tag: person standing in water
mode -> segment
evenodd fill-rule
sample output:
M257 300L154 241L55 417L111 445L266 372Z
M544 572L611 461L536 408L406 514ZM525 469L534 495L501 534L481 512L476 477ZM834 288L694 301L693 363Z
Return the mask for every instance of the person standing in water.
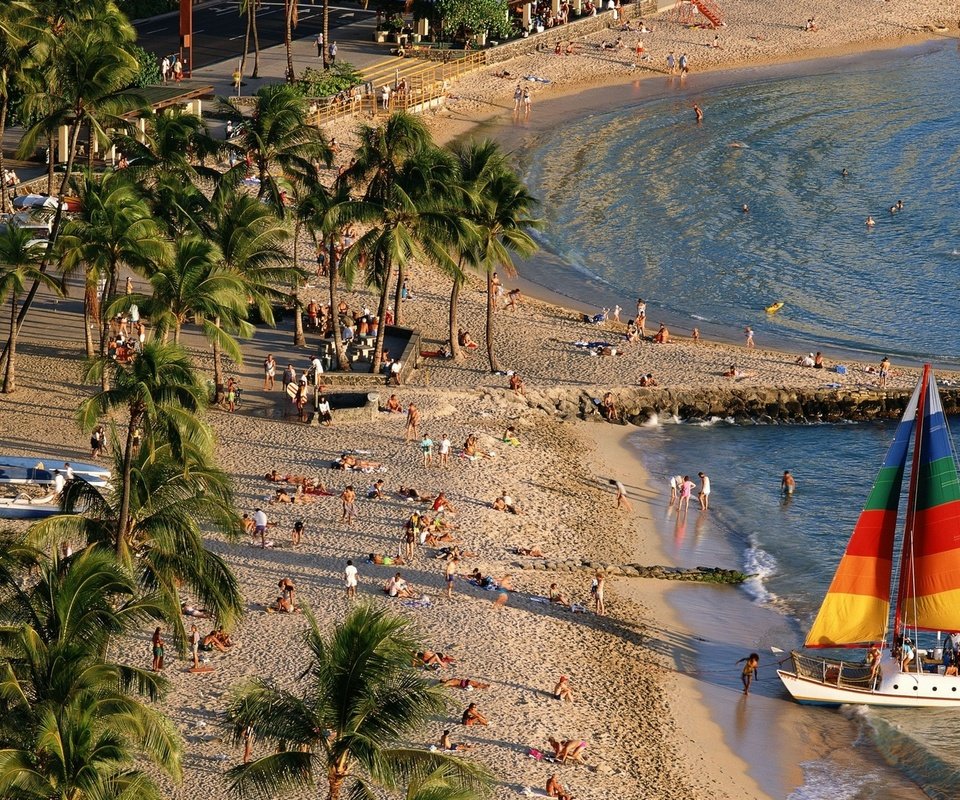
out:
M795 480L789 470L785 470L781 482L781 493L788 496L793 494L796 486Z
M693 104L693 108L696 118L696 123L701 123L704 117L702 109L700 108L698 104Z
M745 695L749 694L749 689L752 682L758 678L758 673L759 655L756 653L751 653L748 657L740 659L735 663L745 663L741 674L741 678L744 688L743 692Z
M710 478L702 471L697 474L701 481L700 492L699 490L698 497L701 510L707 510L709 506L709 497L711 490Z

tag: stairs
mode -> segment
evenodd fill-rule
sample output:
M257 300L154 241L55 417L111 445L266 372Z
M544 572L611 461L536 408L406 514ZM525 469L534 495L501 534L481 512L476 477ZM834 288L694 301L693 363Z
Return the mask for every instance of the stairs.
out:
M364 82L371 83L375 90L386 84L393 86L396 80L421 72L433 63L427 60L410 57L391 57L366 67L361 70Z
M690 0L693 4L707 20L711 23L713 28L717 28L723 25L723 16L722 11L717 3L713 0Z

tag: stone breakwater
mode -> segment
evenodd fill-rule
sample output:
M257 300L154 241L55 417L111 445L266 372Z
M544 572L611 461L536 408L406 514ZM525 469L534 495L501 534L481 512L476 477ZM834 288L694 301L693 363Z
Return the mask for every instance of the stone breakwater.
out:
M647 388L611 388L616 410L616 420L642 426L665 416L688 420L730 419L736 423L804 423L898 419L902 414L912 393L903 390L851 389L829 389L807 390L734 386L695 389ZM557 388L529 391L524 399L528 407L544 410L566 419L605 417L600 400L607 390L598 388L591 390ZM941 387L944 408L947 414L960 413L960 388Z
M521 569L560 572L583 572L592 573L601 572L609 576L635 577L682 581L733 584L743 583L750 576L736 570L702 566L687 568L657 565L647 566L636 564L613 564L584 560L556 560L544 559L516 565Z

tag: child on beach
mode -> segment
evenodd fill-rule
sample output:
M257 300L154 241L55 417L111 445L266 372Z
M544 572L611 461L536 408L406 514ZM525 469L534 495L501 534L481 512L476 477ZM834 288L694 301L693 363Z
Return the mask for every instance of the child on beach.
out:
M744 687L743 693L747 696L752 681L758 679L758 673L759 655L756 653L751 653L748 657L740 659L736 662L737 664L744 663L741 675L741 679Z

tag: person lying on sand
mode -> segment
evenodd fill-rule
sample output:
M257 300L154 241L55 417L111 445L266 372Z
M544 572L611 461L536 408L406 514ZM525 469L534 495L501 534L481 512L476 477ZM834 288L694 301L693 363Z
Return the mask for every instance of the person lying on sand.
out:
M454 663L455 659L442 653L428 650L416 652L414 659L414 666L418 666L443 668L449 664Z
M368 562L377 565L391 566L392 565L405 565L404 560L400 557L373 553L369 553L367 559Z
M513 554L539 558L545 557L543 551L537 547L527 548L517 547L513 549Z
M485 726L489 724L488 719L480 713L476 706L476 703L470 703L468 707L463 712L461 720L462 724L466 726L483 725Z
M522 515L523 513L510 495L504 489L499 496L492 502L492 509L499 511L505 511L517 515Z
M377 470L382 468L382 463L370 460L362 459L356 456L345 453L333 464L334 468L344 470Z
M477 681L467 678L451 678L447 679L440 679L439 684L452 688L469 689L486 689L490 688L490 684Z
M208 618L212 617L212 613L205 609L196 607L191 604L183 603L181 605L181 611L184 616L199 618Z
M299 611L299 608L295 606L290 600L282 596L278 596L275 601L267 610L268 612L287 613L294 613Z
M288 504L293 502L292 496L287 493L285 489L277 488L274 497L269 500L270 504Z
M226 652L233 644L228 634L224 633L222 625L205 636L202 641L202 649L208 650L215 649L221 652Z
M547 779L545 792L548 797L555 798L559 800L574 800L573 796L571 796L558 780L555 772Z
M320 478L316 477L305 484L303 488L306 495L319 496L332 496L332 494L327 488Z
M573 703L573 693L566 675L561 675L553 691L555 699Z
M440 749L446 751L462 751L471 749L472 745L465 743L454 743L451 739L449 730L444 730L440 740Z
M754 370L741 370L736 367L736 365L731 365L729 369L722 374L723 377L738 379L752 377L756 377L758 373Z
M470 558L475 558L479 557L479 553L471 551L463 551L456 545L439 548L435 554L435 559L442 559L446 560Z
M419 502L431 502L431 498L418 491L415 487L407 487L400 485L397 491L398 495L402 498Z
M432 503L432 510L436 513L443 512L447 514L455 514L456 510L449 501L444 492L441 490Z
M469 576L469 580L476 585L486 589L489 588L512 590L512 576L508 574L498 579L491 575L483 575L479 568L475 568Z
M455 539L449 531L436 532L432 531L427 531L424 541L424 544L431 547L438 547L442 542L451 543L458 543L458 540Z
M269 472L265 474L264 479L271 482L286 482L286 475L281 475L275 468Z

